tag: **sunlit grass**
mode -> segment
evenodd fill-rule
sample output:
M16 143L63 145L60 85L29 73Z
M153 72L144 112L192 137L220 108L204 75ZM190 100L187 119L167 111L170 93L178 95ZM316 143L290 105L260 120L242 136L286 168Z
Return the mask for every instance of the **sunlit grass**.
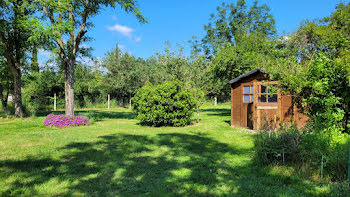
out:
M0 196L33 196L37 195L48 196L318 196L347 195L346 191L332 185L315 182L300 177L291 169L282 167L260 168L252 165L253 147L253 133L241 128L229 127L230 111L228 104L215 107L211 106L204 106L202 111L200 124L195 124L181 128L171 127L156 128L140 126L133 113L127 109L100 110L94 109L77 112L95 120L90 126L59 129L42 126L44 116L20 120L8 119L0 119Z

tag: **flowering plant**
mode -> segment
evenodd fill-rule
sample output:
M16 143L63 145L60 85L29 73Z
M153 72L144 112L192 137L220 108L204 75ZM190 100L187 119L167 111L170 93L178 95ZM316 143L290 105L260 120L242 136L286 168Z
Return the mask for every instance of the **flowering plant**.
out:
M65 127L78 126L83 125L87 125L89 124L89 120L85 117L79 116L58 115L50 114L44 119L43 125L48 126L61 127L59 128Z

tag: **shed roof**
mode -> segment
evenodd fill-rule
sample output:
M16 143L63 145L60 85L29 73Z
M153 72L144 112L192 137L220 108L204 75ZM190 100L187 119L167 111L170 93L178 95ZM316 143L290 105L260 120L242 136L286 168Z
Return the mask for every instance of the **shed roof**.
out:
M229 84L231 84L231 85L238 82L243 79L252 75L259 72L266 74L267 74L267 71L265 69L261 68L256 68L254 69L253 69L250 71L236 78L231 80L230 82L229 80Z

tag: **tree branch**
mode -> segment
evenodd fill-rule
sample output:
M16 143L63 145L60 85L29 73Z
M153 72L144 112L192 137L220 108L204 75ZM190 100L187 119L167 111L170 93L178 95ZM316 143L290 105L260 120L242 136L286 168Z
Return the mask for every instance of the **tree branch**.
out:
M0 36L1 42L3 46L4 50L4 54L10 66L10 68L15 65L15 62L13 52L10 51L13 51L11 46L9 46L5 37L1 31Z
M58 31L58 30L54 30L56 31L54 32L58 34L58 38L56 38L56 41L59 46L60 50L60 55L64 57L61 58L65 58L66 56L65 51L64 53L64 49L63 38L61 32ZM55 23L55 22L52 11L49 12L45 6L41 6L43 7L43 10L47 17L49 18L52 25L53 27ZM62 17L62 13L60 11L59 15L61 15L58 17Z
M79 47L81 40L87 31L85 30L88 13L89 5L89 0L86 0L84 6L84 11L82 17L82 24L76 38L75 43L75 44L73 52L74 55L78 52L79 48Z

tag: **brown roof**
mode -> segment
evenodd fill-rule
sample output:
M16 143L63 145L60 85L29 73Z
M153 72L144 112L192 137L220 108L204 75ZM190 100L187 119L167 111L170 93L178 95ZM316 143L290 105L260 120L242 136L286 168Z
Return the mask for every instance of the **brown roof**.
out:
M261 68L256 68L252 70L234 79L233 79L230 81L229 82L230 85L234 84L247 77L248 77L253 74L260 72L266 74L267 74L267 71L265 69Z

